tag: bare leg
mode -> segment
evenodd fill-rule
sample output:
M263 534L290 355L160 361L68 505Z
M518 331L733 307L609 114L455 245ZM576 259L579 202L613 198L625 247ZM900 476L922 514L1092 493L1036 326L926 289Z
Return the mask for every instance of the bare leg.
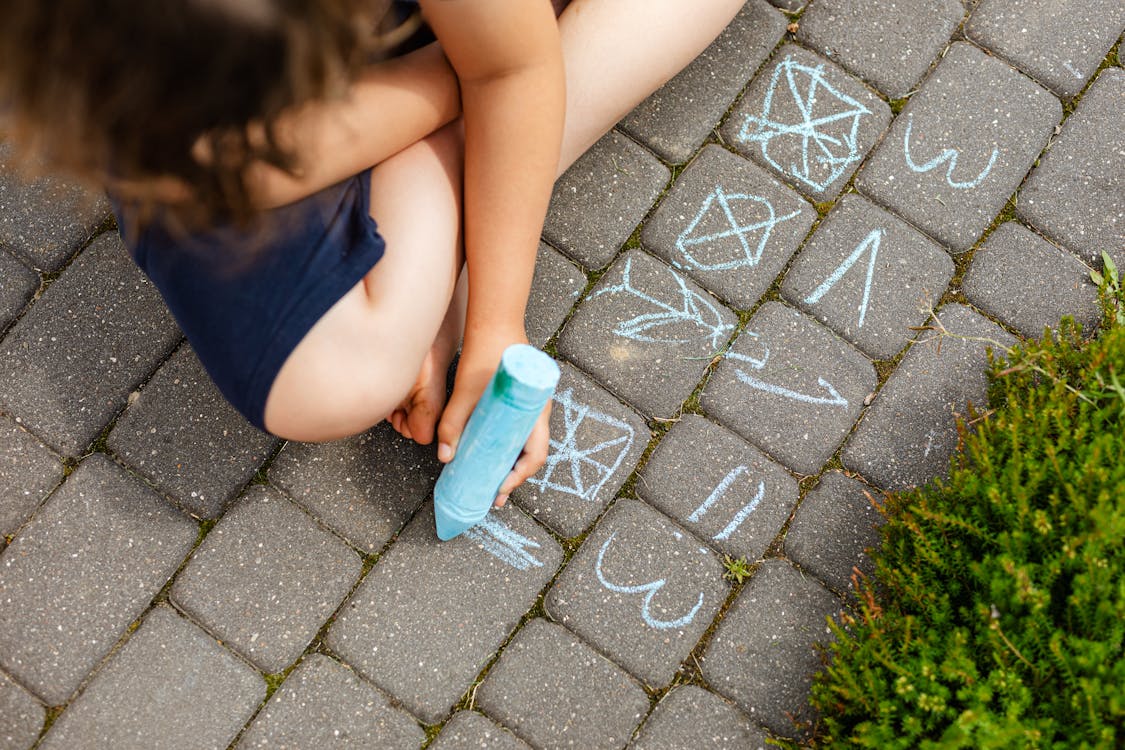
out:
M272 432L297 440L328 440L359 432L402 409L392 420L399 431L428 443L444 404L445 369L434 366L452 355L449 332L459 316L448 314L462 261L458 235L460 167L459 139L455 126L449 126L377 166L373 172L373 213L387 241L388 253L363 281L320 320L287 361L270 392L265 422ZM559 168L560 174L634 106L695 58L733 18L745 0L573 0L559 19L567 81L567 116Z

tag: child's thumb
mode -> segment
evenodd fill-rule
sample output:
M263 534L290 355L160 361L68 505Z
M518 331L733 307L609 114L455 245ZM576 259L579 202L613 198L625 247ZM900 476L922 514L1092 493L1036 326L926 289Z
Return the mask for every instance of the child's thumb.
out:
M458 443L471 411L471 405L467 407L461 404L458 399L452 398L445 408L437 429L438 445L438 458L440 462L447 463L452 460L456 452Z

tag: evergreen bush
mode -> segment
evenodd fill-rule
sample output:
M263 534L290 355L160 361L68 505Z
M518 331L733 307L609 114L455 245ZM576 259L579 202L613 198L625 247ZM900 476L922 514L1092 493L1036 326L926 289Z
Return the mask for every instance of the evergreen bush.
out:
M1064 322L1057 333L1007 352L1008 363L993 363L989 399L996 409L971 429L961 427L962 441L949 479L888 499L883 548L876 552L876 579L861 584L856 608L837 625L827 667L813 687L813 702L823 715L816 742L819 747L908 748L1125 748L1125 327L1119 323L1122 308L1109 305L1102 335L1085 341L1071 321Z

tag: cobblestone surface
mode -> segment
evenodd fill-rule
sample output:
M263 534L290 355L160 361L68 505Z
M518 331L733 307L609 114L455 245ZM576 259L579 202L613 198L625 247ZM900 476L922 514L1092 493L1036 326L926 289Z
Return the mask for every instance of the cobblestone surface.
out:
M64 477L64 467L54 456L31 435L7 419L0 417L0 537L12 534L31 514L47 495Z
M672 689L657 705L635 741L629 745L630 750L736 750L767 750L766 735L751 723L744 714L714 694L693 685L685 685Z
M6 328L16 317L37 290L40 283L39 275L7 253L0 251L0 331Z
M322 654L312 654L299 665L269 701L236 746L241 750L339 750L367 748L394 750L417 749L424 739L424 731L408 714L391 706L387 698L344 666Z
M496 724L482 714L469 711L460 711L446 724L441 733L431 746L432 750L530 750L530 746L506 729Z
M0 714L4 719L3 726L0 726L0 749L5 750L26 750L34 744L38 737L46 715L45 708L21 687L0 673Z
M508 726L534 746L548 750L556 748L621 748L648 711L649 701L641 687L624 672L560 626L538 618L527 624L510 643L477 692L477 701L484 711Z
M530 343L540 347L556 332L578 299L586 284L586 278L582 271L558 252L544 243L540 243L525 320Z
M958 253L969 249L1001 210L1045 146L1062 113L1058 99L1004 63L967 43L955 44L904 109L855 181L860 191L899 214Z
M157 372L117 422L109 436L107 446L125 463L171 495L193 514L203 518L217 518L278 444L276 439L257 430L223 399L188 346L184 345Z

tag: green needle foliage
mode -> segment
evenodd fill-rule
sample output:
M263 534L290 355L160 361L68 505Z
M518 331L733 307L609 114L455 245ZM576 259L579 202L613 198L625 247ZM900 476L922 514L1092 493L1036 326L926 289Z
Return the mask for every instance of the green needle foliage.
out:
M836 626L831 662L813 688L813 702L823 714L817 746L876 748L1125 748L1125 387L1125 328L1109 308L1105 329L1095 341L1084 341L1071 321L1043 340L1008 352L1009 363L993 365L989 400L997 409L974 428L962 428L962 444L949 479L891 499L875 580L865 583L855 612Z

